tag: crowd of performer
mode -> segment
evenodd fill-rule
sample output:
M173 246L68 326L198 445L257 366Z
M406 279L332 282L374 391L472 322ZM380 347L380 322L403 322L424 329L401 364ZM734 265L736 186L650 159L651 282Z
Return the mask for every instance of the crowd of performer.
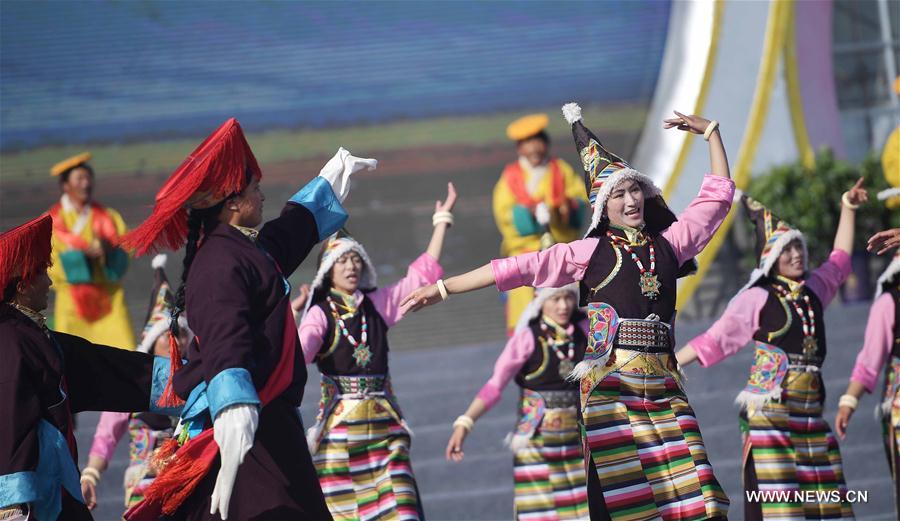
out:
M524 520L672 520L727 519L730 502L715 473L685 388L682 368L696 361L706 369L752 345L755 358L737 399L741 438L732 443L741 457L743 491L812 491L837 494L838 502L805 502L799 496L743 502L744 519L813 520L853 517L839 447L864 392L875 392L884 373L879 414L895 497L900 497L900 252L879 279L862 347L831 429L823 414L825 391L821 371L827 352L824 313L851 272L856 209L870 201L861 179L832 204L842 206L832 251L826 261L812 268L803 233L746 193L739 198L756 231L757 267L711 328L677 349L674 331L678 280L697 271L696 257L717 233L736 197L718 122L676 112L663 127L700 136L708 143L710 167L691 203L676 218L653 181L607 148L584 123L579 105L564 105L584 175L549 153L548 115L529 115L508 125L519 158L506 166L494 190L494 215L502 238L501 257L466 273L445 278L440 261L457 197L453 183L435 204L430 241L399 281L378 287L376 267L362 243L345 228L351 176L376 168L377 160L356 157L341 147L315 178L286 199L278 217L263 223L262 172L237 120L229 119L201 143L158 190L150 217L129 232L118 212L93 201L94 172L85 153L54 165L62 196L45 214L0 235L0 334L6 347L0 375L0 499L0 520L90 520L99 482L127 431L130 459L123 479L125 519L252 519L421 520L427 512L413 471L411 430L391 385L388 330L408 314L490 285L505 294L508 340L489 379L449 429L445 458L458 463L474 423L496 405L511 379L521 388L517 422L506 440L513 462L514 518ZM184 251L177 284L169 281L164 253L153 258L153 284L142 334L134 340L121 282L129 263L150 252ZM102 410L84 470L78 471L73 414ZM305 429L299 414L310 363L322 376L316 421ZM287 279L320 243L315 278L297 294ZM870 249L882 254L898 241L893 229L870 238ZM44 315L51 286L56 292L53 324Z

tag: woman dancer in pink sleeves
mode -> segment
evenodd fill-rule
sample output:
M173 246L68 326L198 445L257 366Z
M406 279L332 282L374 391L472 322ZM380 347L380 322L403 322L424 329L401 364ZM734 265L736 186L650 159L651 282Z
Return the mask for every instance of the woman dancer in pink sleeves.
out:
M376 269L361 243L348 236L337 236L328 240L323 250L305 314L299 326L299 333L306 363L316 363L322 376L322 396L315 425L308 430L308 442L328 507L335 520L384 519L417 520L423 518L421 502L409 459L410 433L391 388L388 359L388 329L401 320L405 314L398 303L413 288L436 281L444 273L439 263L446 231L453 221L451 211L457 198L453 185L449 183L446 201L436 203L433 220L434 230L427 250L410 265L406 276L393 285L376 289Z
M714 475L694 415L681 386L674 358L672 324L675 315L676 279L693 271L693 259L712 237L730 209L734 190L717 122L678 113L663 125L701 135L709 142L712 174L705 176L699 194L677 220L651 180L605 149L581 121L581 107L569 103L562 110L572 129L585 172L586 186L593 209L592 223L585 238L545 250L494 261L475 270L416 290L403 303L416 309L435 304L455 294L495 285L501 292L522 286L556 287L578 281L582 304L588 306L589 340L584 359L571 374L580 381L580 405L584 431L584 455L587 466L589 506L592 519L648 519L681 520L720 518L726 516L729 502Z
M820 370L826 354L824 311L849 273L856 207L868 199L860 180L844 195L840 220L829 259L812 272L808 271L808 257L803 234L775 216L761 204L745 196L743 201L756 228L759 263L746 287L735 296L722 316L709 330L691 341L677 353L678 363L685 365L697 360L705 367L712 366L754 341L755 358L746 387L738 396L743 444L743 480L745 492L816 491L844 495L846 491L837 441L822 416L824 391ZM752 500L745 495L745 519L828 519L853 516L848 502L804 502L802 497L759 498Z

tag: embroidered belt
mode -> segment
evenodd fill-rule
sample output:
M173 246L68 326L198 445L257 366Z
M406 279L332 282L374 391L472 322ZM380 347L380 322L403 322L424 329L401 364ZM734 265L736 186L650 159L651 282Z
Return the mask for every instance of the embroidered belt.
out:
M575 390L558 390L556 391L537 391L544 400L546 409L554 409L575 407L579 405L579 392Z
M385 387L386 377L379 375L377 376L329 376L337 385L341 395L360 395L383 394Z
M672 327L667 323L656 320L636 319L621 319L618 325L618 330L616 334L615 345L626 349L648 353L666 353L670 352L674 344L673 340Z

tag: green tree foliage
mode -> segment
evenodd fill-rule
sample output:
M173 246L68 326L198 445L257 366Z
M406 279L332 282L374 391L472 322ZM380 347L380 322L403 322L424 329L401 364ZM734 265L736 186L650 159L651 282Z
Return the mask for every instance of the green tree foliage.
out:
M866 158L858 167L836 159L830 149L822 149L816 155L814 168L806 169L800 161L775 167L765 174L752 179L747 191L750 196L764 204L778 216L802 231L807 239L811 265L815 265L825 260L831 249L839 217L841 196L862 175L871 200L858 210L854 249L863 250L868 237L881 230L900 226L900 212L888 210L882 201L877 200L877 193L889 186L884 178L879 158L873 154Z

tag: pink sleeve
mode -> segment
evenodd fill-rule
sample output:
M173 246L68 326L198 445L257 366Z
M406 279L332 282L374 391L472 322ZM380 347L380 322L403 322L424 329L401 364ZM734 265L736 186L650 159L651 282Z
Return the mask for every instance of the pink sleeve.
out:
M678 217L678 221L674 223L662 234L672 246L674 250L679 263L683 263L699 254L708 243L721 225L730 210L735 190L735 184L730 178L708 174L704 178L698 195Z
M829 256L828 260L822 264L810 274L806 283L810 290L814 292L822 303L823 309L827 307L833 299L840 285L844 283L851 271L851 264L850 255L845 251L838 249L834 249Z
M527 253L520 255L491 261L491 266L498 290L506 291L523 286L542 287L560 287L570 283L582 280L590 260L599 241L595 237L566 243L559 243L544 251Z
M372 302L378 312L386 322L388 327L392 326L402 319L404 315L399 305L406 296L419 287L434 283L443 276L443 269L437 260L426 252L422 254L410 264L406 276L395 283L385 288L380 288L366 295Z
M759 327L759 315L768 297L768 293L764 288L753 287L738 294L729 304L722 316L705 332L687 343L696 351L700 363L705 367L714 365L737 352L751 341L753 336Z
M119 441L126 431L130 417L130 413L114 412L103 412L100 417L94 436L89 455L98 457L108 462L111 460Z
M530 328L525 328L516 332L508 341L503 351L495 363L493 374L486 384L482 387L477 396L484 402L487 410L493 407L501 399L502 391L511 379L518 373L534 351L534 337Z
M312 363L321 348L327 333L328 322L327 318L322 310L319 306L311 306L301 321L298 331L306 365Z
M860 383L870 392L874 390L878 376L886 361L893 345L893 335L895 312L895 303L892 295L885 293L875 300L871 307L865 332L863 349L859 352L850 380Z

